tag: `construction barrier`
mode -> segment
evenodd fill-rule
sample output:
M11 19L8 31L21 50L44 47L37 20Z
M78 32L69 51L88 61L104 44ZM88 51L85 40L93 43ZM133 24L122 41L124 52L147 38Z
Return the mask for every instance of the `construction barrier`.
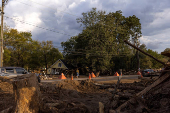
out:
M59 79L67 79L62 72L61 75L60 74Z

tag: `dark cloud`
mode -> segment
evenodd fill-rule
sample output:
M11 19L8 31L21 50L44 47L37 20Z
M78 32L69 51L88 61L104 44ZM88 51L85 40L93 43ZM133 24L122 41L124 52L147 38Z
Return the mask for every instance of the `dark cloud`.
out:
M7 5L5 8L5 14L12 17L14 16L23 17L22 20L29 19L27 15L28 15L34 12L40 15L35 22L39 20L41 20L41 22L34 23L38 26L51 30L51 29L55 31L56 32L53 32L35 27L31 27L33 28L29 30L31 30L33 35L33 39L40 40L40 41L45 40L51 40L56 43L54 44L61 47L60 44L63 41L65 41L72 36L74 36L78 34L82 31L83 27L82 26L81 28L79 23L77 23L76 18L82 17L81 13L86 12L91 10L91 8L95 7L99 10L103 10L107 12L107 13L112 12L114 12L118 10L122 10L124 16L130 16L135 15L139 18L142 25L142 31L143 37L149 36L147 38L151 37L150 38L152 41L155 35L156 37L157 40L161 39L156 35L161 34L167 29L170 28L170 24L169 20L170 16L170 7L170 0L114 0L87 0L80 2L80 0L66 0L58 1L60 0L43 1L37 0L38 3L44 4L44 6L36 4L36 3L24 0L16 1L11 0ZM162 44L159 41L154 40L155 42L151 43L145 42L148 48L158 50L158 48L163 48ZM17 23L13 21L8 21L10 20L6 19L7 25L8 25L12 27L16 27ZM19 2L23 2L27 4L28 5L25 5ZM27 28L27 26L23 26L23 29ZM67 34L68 35L63 35L63 34ZM31 22L31 17L30 20ZM71 36L66 36L69 35Z

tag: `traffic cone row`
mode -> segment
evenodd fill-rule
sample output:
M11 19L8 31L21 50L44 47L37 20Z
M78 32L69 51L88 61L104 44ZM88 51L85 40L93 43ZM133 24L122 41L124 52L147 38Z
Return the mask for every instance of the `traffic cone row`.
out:
M89 79L94 78L96 77L94 73L92 71L91 75L89 72ZM67 79L62 72L61 75L60 74L59 79ZM137 75L141 75L141 79L143 77L141 73L140 72L139 70L137 73ZM117 72L113 75L115 76L119 76L119 74ZM73 74L71 77L71 80L73 80ZM121 75L122 77L122 72Z

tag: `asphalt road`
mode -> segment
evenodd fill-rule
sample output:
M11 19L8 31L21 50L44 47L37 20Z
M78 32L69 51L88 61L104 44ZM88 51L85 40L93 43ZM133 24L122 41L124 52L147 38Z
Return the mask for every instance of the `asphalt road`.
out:
M118 80L118 77L118 76L109 76L105 77L101 77L91 78L92 80L97 81L107 81L114 80ZM123 77L120 79L130 79L128 80L133 79L139 79L137 78L141 75L122 75L124 76L119 76L119 77ZM52 79L48 80L41 80L41 82L52 82L61 81L61 79ZM83 80L90 79L88 77L86 78L75 78L72 80ZM72 78L67 78L69 80Z

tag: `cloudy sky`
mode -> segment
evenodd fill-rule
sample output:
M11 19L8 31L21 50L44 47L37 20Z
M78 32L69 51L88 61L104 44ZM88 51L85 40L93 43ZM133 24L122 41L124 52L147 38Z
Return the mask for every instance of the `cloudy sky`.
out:
M4 21L7 25L20 31L31 31L33 36L31 37L35 40L52 40L55 46L62 50L60 43L63 41L65 41L72 36L74 36L81 32L83 28L77 23L76 18L82 17L82 12L90 11L94 6L99 10L104 10L108 13L109 12L114 12L118 10L122 11L124 16L130 16L135 15L139 18L142 25L142 37L140 38L140 42L145 44L148 49L152 49L160 53L162 51L167 48L170 48L170 37L169 39L170 33L170 0L9 0L5 7L5 14Z

